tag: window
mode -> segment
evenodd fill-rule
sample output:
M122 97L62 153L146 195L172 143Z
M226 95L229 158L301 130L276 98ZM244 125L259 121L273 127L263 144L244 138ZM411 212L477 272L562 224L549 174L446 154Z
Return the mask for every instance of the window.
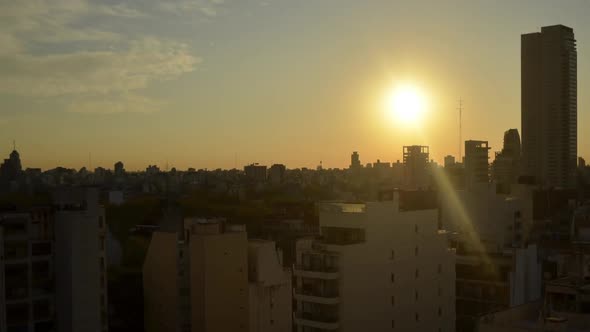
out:
M416 246L415 249L415 256L418 256L419 250L418 246Z
M391 296L391 306L395 306L395 296Z
M390 277L391 279L391 283L394 283L395 281L395 274L393 273L392 272Z
M415 274L415 278L418 279L419 277L419 269L416 269Z
M415 300L417 301L419 297L419 294L417 290L415 290Z
M273 325L274 324L274 320L272 318L270 321L270 325Z
M415 228L415 233L418 233L418 226L416 223Z
M415 321L418 322L419 322L419 314L417 313L415 313Z
M442 308L440 307L438 307L438 316L441 317L442 315Z
M442 294L442 290L440 286L438 288L438 296L441 296Z
M391 250L390 256L390 260L394 260L395 258L395 251L393 250Z
M395 328L395 320L392 320L391 323L391 328Z

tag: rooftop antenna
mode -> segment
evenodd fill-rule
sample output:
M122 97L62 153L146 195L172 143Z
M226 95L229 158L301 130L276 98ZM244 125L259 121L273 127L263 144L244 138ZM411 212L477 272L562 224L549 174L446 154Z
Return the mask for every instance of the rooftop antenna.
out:
M459 114L459 160L457 161L462 162L462 119L463 101L461 97L460 96L459 103L459 108L458 106Z
M14 138L13 141L13 151L16 151L16 144Z
M91 152L89 152L89 160L88 158L89 166L89 171L92 170L92 163Z

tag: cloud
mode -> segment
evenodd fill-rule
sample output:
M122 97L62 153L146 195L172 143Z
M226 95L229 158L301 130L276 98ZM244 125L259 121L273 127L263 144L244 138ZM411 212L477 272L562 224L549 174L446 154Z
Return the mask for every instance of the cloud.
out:
M144 18L149 16L148 14L137 9L128 7L125 3L110 6L102 5L97 8L101 14L125 18Z
M128 49L121 51L82 51L71 53L38 56L34 55L5 56L0 58L0 92L29 96L39 96L43 97L73 94L102 94L129 91L145 88L151 82L173 79L182 74L194 71L201 59L190 54L186 45L174 42L166 42L153 38L144 39L130 42Z
M218 16L220 10L222 5L226 2L222 0L180 0L178 1L166 1L160 2L156 5L160 10L178 15L194 14L195 13L201 14L207 17L214 17Z
M28 0L24 1L0 0L0 92L24 97L66 99L66 111L88 113L152 112L162 109L163 103L141 95L141 90L153 83L174 79L182 75L196 70L202 59L192 54L188 46L184 43L154 36L127 36L115 29L111 22L126 22L130 19L155 19L154 12L166 8L172 12L197 12L208 17L216 16L223 0L187 0L159 2L163 6L149 8L142 2L134 3L137 7L124 3L107 4L101 0Z
M101 98L87 98L80 100L76 100L70 103L66 110L72 113L97 114L135 113L152 113L161 110L165 103L144 96L132 94L125 94L121 95L106 95Z

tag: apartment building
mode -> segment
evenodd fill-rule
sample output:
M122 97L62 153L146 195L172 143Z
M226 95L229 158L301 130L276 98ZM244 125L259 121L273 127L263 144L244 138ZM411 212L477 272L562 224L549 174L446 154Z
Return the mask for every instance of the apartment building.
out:
M409 192L397 191L381 196L381 201L361 203L346 203L328 202L320 204L320 239L304 239L297 242L297 262L294 268L294 298L296 303L294 322L298 332L323 331L455 331L455 253L447 248L446 233L437 228L437 211L425 192Z
M0 212L0 331L15 332L73 332L82 331L99 332L108 331L106 269L104 242L106 228L103 209L98 205L98 191L93 188L61 188L54 193L54 206Z
M28 211L6 211L0 212L0 331L14 332L55 331L56 327L55 314L55 304L53 219L50 209L39 208Z

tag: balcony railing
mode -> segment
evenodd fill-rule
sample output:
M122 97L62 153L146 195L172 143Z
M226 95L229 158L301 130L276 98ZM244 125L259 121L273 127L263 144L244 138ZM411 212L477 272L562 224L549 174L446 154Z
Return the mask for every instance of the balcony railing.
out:
M338 269L334 267L318 266L310 266L294 265L293 269L295 277L300 277L320 279L339 279L339 273Z
M340 302L339 295L338 291L331 291L313 290L302 288L295 288L293 291L293 295L295 300L300 301L316 303L325 304L337 304Z
M294 314L294 320L297 325L311 327L319 329L328 330L335 330L339 328L339 320L336 314L322 313L313 313L299 312Z

